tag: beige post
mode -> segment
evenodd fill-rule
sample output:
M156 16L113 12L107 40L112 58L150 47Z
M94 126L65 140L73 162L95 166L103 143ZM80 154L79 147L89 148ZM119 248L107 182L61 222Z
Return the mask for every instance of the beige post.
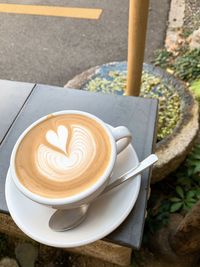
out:
M144 57L145 44L147 25L148 16L149 0L129 0L130 4L129 5L129 21L128 44L128 65L127 84L126 95L138 96L140 94L140 90L142 70Z

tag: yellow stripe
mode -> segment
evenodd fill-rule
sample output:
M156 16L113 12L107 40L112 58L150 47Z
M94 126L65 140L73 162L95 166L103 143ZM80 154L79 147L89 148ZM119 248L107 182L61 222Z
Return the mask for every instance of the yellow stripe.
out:
M26 5L5 4L0 4L0 12L7 13L23 14L36 15L50 16L69 17L73 18L90 19L99 19L100 16L102 12L102 9L82 8L76 8L60 7L46 6Z

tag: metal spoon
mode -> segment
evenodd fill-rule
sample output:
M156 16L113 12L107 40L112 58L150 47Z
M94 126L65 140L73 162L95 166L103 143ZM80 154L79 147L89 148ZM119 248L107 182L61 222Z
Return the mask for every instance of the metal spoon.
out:
M57 210L51 217L49 221L49 226L52 230L56 231L60 231L60 232L69 230L74 228L80 224L85 218L90 204L85 204L77 208L71 209L66 210L66 209L61 210ZM104 190L98 197L99 197L116 187L128 180L132 179L133 178L139 174L144 170L155 163L158 159L156 155L152 154L142 161L135 167L119 177L119 178L107 186Z

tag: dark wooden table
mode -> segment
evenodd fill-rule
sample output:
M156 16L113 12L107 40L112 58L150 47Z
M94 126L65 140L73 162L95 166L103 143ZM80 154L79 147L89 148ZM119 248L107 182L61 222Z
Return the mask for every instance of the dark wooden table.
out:
M116 126L123 125L128 127L133 135L133 145L140 161L153 152L155 143L157 112L157 108L158 104L156 100L152 99L147 99L136 97L129 97L88 92L79 90L63 88L45 85L38 85L26 83L15 82L0 80L0 212L9 214L5 199L5 179L9 165L9 161L12 149L17 139L24 129L40 117L56 111L68 109L77 109L92 113L111 125ZM112 233L105 240L115 243L137 249L140 248L143 231L150 180L150 170L146 170L142 175L141 189L136 204L127 219Z

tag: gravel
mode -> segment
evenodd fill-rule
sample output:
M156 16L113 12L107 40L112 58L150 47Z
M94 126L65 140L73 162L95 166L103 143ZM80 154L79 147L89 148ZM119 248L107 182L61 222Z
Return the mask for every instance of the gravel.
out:
M193 31L198 29L200 26L200 0L185 0L185 12L184 25L184 29L189 33L193 32Z

